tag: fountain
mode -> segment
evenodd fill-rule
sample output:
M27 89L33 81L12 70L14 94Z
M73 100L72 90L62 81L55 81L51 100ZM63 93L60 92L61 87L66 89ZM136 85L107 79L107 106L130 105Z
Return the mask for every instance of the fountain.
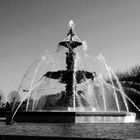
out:
M17 106L14 102L13 110L9 112L6 112L7 124L11 123L12 121L19 122L44 122L51 123L49 122L66 123L110 123L131 122L135 122L135 113L130 112L126 101L131 101L124 92L122 87L117 77L110 67L106 63L104 58L101 53L97 58L105 67L108 76L108 80L104 80L103 76L92 71L92 72L85 70L77 70L77 56L76 49L85 45L85 43L80 40L74 32L74 22L71 20L69 23L69 31L65 40L59 43L58 45L67 49L66 56L66 70L60 70L54 71L53 69L49 70L40 77L38 81L36 80L36 76L41 66L44 61L51 60L46 62L53 62L53 60L50 56L46 58L47 57L42 57L40 61L37 64L33 74L30 86L28 89L24 88L22 89L22 93L24 93L24 97L21 102ZM49 92L46 91L50 88L48 86L51 80L57 81L62 87L63 91L59 93L52 94L50 93L44 96L38 97L38 93L42 93L42 86L45 87L45 94Z

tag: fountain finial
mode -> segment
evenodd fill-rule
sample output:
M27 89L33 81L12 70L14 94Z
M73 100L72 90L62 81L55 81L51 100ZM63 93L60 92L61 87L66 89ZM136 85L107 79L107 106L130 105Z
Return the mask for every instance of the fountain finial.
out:
M69 31L67 35L68 38L69 36L70 41L73 41L73 36L75 36L74 31L75 25L73 20L70 20L69 23Z
M60 46L63 46L69 49L70 50L75 49L73 48L77 48L77 47L82 45L82 42L78 41L75 41L74 38L75 35L74 30L75 25L73 20L70 20L69 23L69 30L67 36L67 40L60 42L59 43Z
M72 28L74 31L75 25L75 24L73 20L70 20L69 23L69 28Z

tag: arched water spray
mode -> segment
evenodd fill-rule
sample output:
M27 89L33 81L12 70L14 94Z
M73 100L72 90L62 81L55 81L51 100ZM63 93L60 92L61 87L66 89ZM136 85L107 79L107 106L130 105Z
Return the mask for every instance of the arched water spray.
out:
M123 98L123 102L124 101L127 112L129 112L129 110L126 100L124 96L124 91L120 83L118 78L114 72L111 68L110 66L109 71L111 72L115 79L117 83Z
M133 92L134 93L139 94L140 96L140 92L133 88L127 87L124 88L127 89Z
M132 100L125 94L124 95L133 105L140 113L140 110Z
M100 75L99 77L98 75L98 80L101 86L101 87L103 98L104 110L106 113L107 109L107 105L105 95L105 90L103 84L102 80L103 81L104 81L102 75Z
M98 58L104 65L108 73L109 78L111 82L113 89L113 91L115 98L118 111L120 112L120 108L118 100L117 95L115 88L115 87L112 76L110 72L110 68L106 63L104 58L101 53L98 57Z
M33 79L32 83L33 81L32 85L34 83L36 75L37 75L37 73L39 70L40 66L44 64L44 63L48 64L51 63L53 67L53 65L54 61L51 55L47 52L47 56L42 56L41 60L37 66L36 70L34 75L35 77L33 77ZM37 88L34 94L33 99L32 112L35 108L36 98L38 91L37 93ZM38 82L39 84L41 81L41 85L44 81L45 80L41 78ZM29 97L28 99L28 104L29 104ZM27 106L28 106L28 105L27 105Z
M31 94L32 89L34 88L34 84L37 73L39 71L41 64L42 66L43 61L47 60L46 59L43 55L40 61L39 61L34 73L32 81L31 80L30 90L29 90L27 99L26 112L28 110L29 102ZM34 98L36 96L35 94ZM34 103L33 102L33 104L34 104Z
M139 91L132 86L136 86L140 87L140 83L129 81L121 81L121 84L125 84L130 85L130 86L131 87L127 86L124 85L124 89L127 89L132 91L132 92L137 94L140 95L140 91Z
M43 83L43 79L38 80L39 76L41 76L42 72L41 70L43 65L45 64L49 65L50 63L53 63L53 59L51 55L50 54L46 52L46 56L42 56L40 60L39 58L39 61L36 61L31 65L30 65L28 69L24 75L21 81L20 85L18 89L18 93L22 94L19 96L25 96L26 93L26 97L27 98L23 97L22 98L24 99L21 101L22 103L25 99L27 99L26 110L26 111L28 110L31 93L33 96L33 101L32 110L34 110L35 102L36 102L35 99L36 101L37 90L42 83ZM15 106L17 101L15 101L12 109L14 112ZM50 65L52 67L54 65ZM31 72L32 72L32 73L34 74L31 74ZM27 83L26 84L26 85L23 84ZM35 70L32 69L34 68ZM27 88L30 87L29 89ZM37 64L35 63L37 62ZM33 72L32 71L34 71L34 73ZM30 80L30 84L29 82ZM32 79L31 77L32 76ZM28 81L27 80L28 78ZM27 84L28 83L28 86Z
M28 95L27 99L26 112L28 109L29 103L31 91L32 91L34 82L35 80L36 75L41 65L41 62L39 62L35 70L35 72L33 76L33 80L32 78L30 89L27 95Z
M124 93L125 98L127 98L133 105L140 113L140 110L136 104ZM120 89L116 87L115 86L115 90L119 91L120 93ZM111 85L104 81L105 84L111 87ZM134 92L136 92L135 89Z
M20 107L25 99L27 98L28 94L32 94L31 93L35 88L41 84L41 82L38 83L32 87L32 88L28 93L27 91L26 95L22 100L14 112L14 114L12 116L12 122L13 120L13 119L17 112ZM27 111L27 110L26 109L26 111Z
M23 102L27 97L27 92L25 97L24 95L24 98L23 98L18 106L14 112L14 114L12 116L11 123L15 122L13 121L16 114Z

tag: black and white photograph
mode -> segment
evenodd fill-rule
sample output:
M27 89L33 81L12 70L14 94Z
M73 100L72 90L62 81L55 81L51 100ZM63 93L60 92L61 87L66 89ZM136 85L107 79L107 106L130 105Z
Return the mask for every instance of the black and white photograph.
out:
M140 0L0 0L0 140L23 140L27 139L40 140L64 140L71 139L75 140L79 139L100 140L140 140Z

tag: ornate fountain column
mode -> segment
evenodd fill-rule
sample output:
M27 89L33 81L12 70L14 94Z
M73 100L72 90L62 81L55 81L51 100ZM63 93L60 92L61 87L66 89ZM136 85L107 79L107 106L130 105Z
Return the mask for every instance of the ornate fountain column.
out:
M67 101L71 101L70 100L72 96L74 99L75 94L74 96L74 91L76 87L76 85L74 83L74 75L75 77L74 70L75 72L74 68L75 58L76 55L73 51L73 49L69 49L69 52L66 53L66 61L67 67L66 65L67 72L67 76L66 80L67 78L66 83L66 93L67 93L65 98L66 98ZM70 103L70 106L73 106L75 106L71 104L73 103Z
M69 30L67 35L67 39L64 41L58 43L59 45L64 47L67 48L68 51L66 53L66 70L50 71L47 72L44 76L48 78L55 79L59 79L59 82L66 85L65 87L66 87L65 91L62 95L61 99L58 100L56 104L56 106L65 107L75 107L76 102L75 99L75 94L76 84L79 84L83 82L87 79L94 79L94 74L90 72L84 70L80 70L76 71L75 68L75 64L76 54L73 50L79 46L82 46L82 42L78 41L75 40L76 36L74 32L74 25L73 21L70 21L69 24Z
M65 98L65 102L67 105L68 103L70 107L74 106L74 102L76 101L70 102L70 101L72 97L73 97L73 101L75 97L74 96L75 96L74 91L75 93L76 86L74 82L75 82L76 75L75 72L75 65L76 53L74 51L75 47L76 49L77 47L82 45L82 42L74 41L73 37L76 35L74 34L72 25L69 23L70 26L69 31L67 35L67 38L69 38L69 40L65 41L59 43L59 45L66 47L68 50L68 52L66 52L66 75L65 79L66 87L66 94L64 98ZM72 22L71 20L70 22Z

